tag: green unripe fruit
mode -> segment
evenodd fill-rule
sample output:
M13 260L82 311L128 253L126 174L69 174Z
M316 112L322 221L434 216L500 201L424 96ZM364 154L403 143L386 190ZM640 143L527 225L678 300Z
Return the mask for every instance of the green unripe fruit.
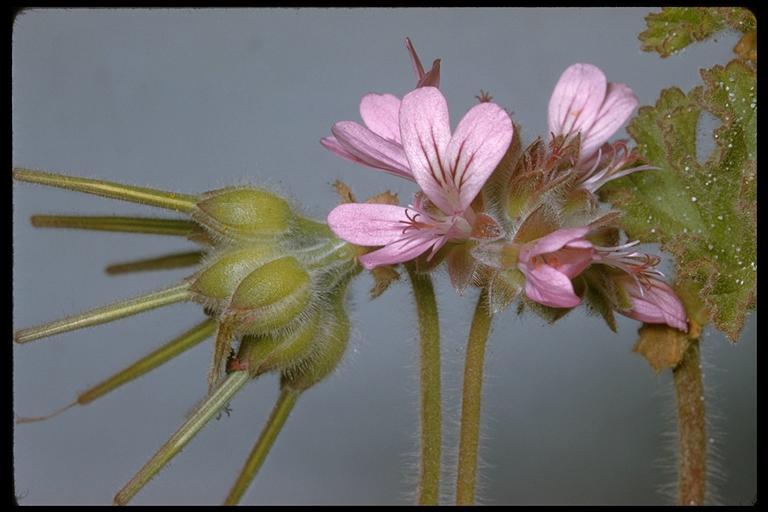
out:
M238 286L232 296L226 315L229 320L234 320L238 330L245 334L264 334L287 325L306 308L311 298L311 278L295 258L286 256L264 264L249 274Z
M293 214L289 205L285 200L266 190L249 187L232 187L206 193L197 204L192 216L197 222L223 236L241 240L254 240L277 237L288 231L293 218Z
M284 333L270 334L259 336L250 336L245 338L248 342L248 348L238 357L247 361L249 370L254 377L273 370L290 367L302 361L312 350L317 337L321 321L321 313L316 311L311 315L294 319L294 325Z
M241 282L252 272L266 261L274 258L277 252L276 246L256 245L245 249L234 250L223 253L215 262L198 274L196 278L191 285L191 290L199 294L205 299L225 300L230 297Z
M332 318L326 318L323 331L318 337L312 352L297 368L289 368L284 371L281 378L281 387L300 392L312 387L332 373L337 367L343 356L347 346L349 338L350 325L348 317L341 303L334 306L328 313Z

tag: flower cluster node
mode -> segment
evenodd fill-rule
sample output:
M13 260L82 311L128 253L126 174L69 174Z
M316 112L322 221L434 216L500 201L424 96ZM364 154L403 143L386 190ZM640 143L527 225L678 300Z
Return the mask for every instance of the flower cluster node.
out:
M348 120L334 123L331 136L321 140L322 145L344 159L415 182L419 188L409 206L348 203L337 206L328 216L328 226L343 240L369 249L358 257L366 269L426 259L422 270L430 270L445 260L451 281L459 292L469 282L489 289L488 297L495 309L508 306L514 298L557 310L572 308L586 300L607 303L620 314L685 330L685 314L679 299L662 284L658 257L630 249L637 243L617 245L620 232L616 212L602 212L596 191L607 182L652 167L638 164L639 154L623 140L608 142L634 112L639 100L626 84L608 82L602 71L594 65L577 63L565 69L555 87L548 106L549 141L537 139L523 150L520 141L520 129L514 125L507 111L492 102L489 94L482 92L478 101L451 131L446 99L428 75L439 75L439 61L425 74L410 40L405 41L417 78L416 88L400 99L390 94L366 94L359 103L364 125Z

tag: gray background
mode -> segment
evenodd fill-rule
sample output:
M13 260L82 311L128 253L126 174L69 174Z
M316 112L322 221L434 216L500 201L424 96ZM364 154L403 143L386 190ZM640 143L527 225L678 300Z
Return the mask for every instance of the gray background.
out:
M630 84L643 104L654 102L661 88L676 84L687 90L698 82L698 68L727 61L737 37L728 33L667 60L641 52L636 38L648 9L414 9L368 10L30 10L17 17L13 35L13 164L191 193L238 183L267 185L296 197L304 212L322 218L338 201L328 184L341 177L362 197L390 187L405 201L414 190L413 184L336 159L317 143L335 120L359 120L358 101L368 91L404 94L415 84L402 38L410 35L424 62L443 58L442 86L455 124L483 88L523 126L524 141L545 132L548 97L563 68L574 62L594 62L613 80ZM569 504L669 503L674 481L672 393L669 374L654 375L644 360L630 352L638 323L621 317L616 335L580 308L551 328L537 318L505 313L496 319L487 359L483 425L481 502L491 504ZM355 331L341 371L301 399L244 503L405 504L412 501L417 457L417 353L415 315L407 281L400 283L375 302L367 300L371 278L364 274L352 285L349 309ZM15 484L23 504L105 504L180 423L204 392L211 345L206 344L89 406L73 409L50 421L18 427L15 433ZM155 214L163 211L29 185L14 185L14 323L18 329L159 287L185 276L185 270L109 278L101 269L109 263L189 248L184 240L146 236L31 229L27 220L32 213ZM14 347L15 414L41 415L71 401L76 394L199 321L199 307L185 303L107 325ZM724 503L749 504L756 489L755 317L751 315L738 346L709 329L702 339L717 477L715 498ZM277 391L274 376L253 383L233 401L232 417L213 422L135 499L134 504L216 504L223 499L268 414ZM437 285L443 332L447 468L453 467L463 350L477 291L458 298L442 275Z

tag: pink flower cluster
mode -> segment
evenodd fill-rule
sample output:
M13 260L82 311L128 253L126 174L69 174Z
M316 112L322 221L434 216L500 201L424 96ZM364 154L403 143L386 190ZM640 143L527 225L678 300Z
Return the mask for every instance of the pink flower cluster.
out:
M363 124L344 120L333 125L332 136L322 139L322 145L342 158L416 182L420 189L407 207L361 203L342 204L329 213L328 224L338 236L349 243L378 248L358 258L365 268L408 262L426 253L429 260L449 242L488 241L488 232L501 232L497 223L483 211L476 211L475 199L504 156L512 139L514 127L508 113L495 103L483 102L471 108L451 131L447 102L438 88L440 60L436 60L429 72L425 72L409 40L405 42L412 60L418 86L401 100L390 94L366 94L359 103ZM619 311L628 316L648 323L665 323L683 331L687 330L686 312L672 289L656 277L661 274L653 268L658 261L645 254L627 251L633 244L612 248L598 247L588 240L590 227L564 227L523 245L518 252L517 268L525 275L525 294L529 299L550 307L571 308L581 303L571 281L593 263L610 266L625 273L618 281L633 304L631 309ZM627 167L638 158L622 141L609 145L608 140L622 127L639 103L633 91L624 84L609 83L600 69L590 64L573 64L561 76L549 101L548 123L551 137L569 141L579 136L579 157L566 172L574 173L580 186L592 193L608 181L650 166Z

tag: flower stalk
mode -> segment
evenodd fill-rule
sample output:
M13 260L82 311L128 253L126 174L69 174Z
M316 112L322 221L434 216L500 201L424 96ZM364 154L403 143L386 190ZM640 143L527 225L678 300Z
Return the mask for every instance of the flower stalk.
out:
M238 476L224 501L224 505L235 505L239 503L261 467L296 403L300 392L287 388L283 388L269 418Z
M420 336L421 434L421 444L418 505L438 505L441 465L442 442L441 429L441 363L439 323L437 305L430 275L416 273L412 265L406 265L412 285L418 315Z
M465 363L460 424L460 433L456 490L456 505L474 505L475 497L481 412L482 391L485 351L492 320L492 315L488 307L487 291L483 289L479 297L472 322L468 339Z
M706 466L707 446L704 393L700 361L700 350L698 340L692 340L682 360L673 370L673 376L677 406L679 445L678 476L678 505L703 505L706 491Z

